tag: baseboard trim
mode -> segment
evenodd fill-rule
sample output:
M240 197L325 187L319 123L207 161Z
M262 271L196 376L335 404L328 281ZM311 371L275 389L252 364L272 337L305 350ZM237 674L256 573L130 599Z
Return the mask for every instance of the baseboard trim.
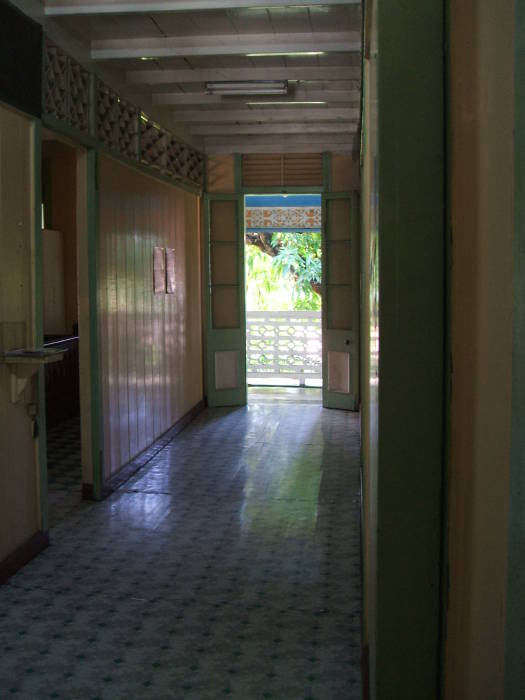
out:
M85 483L83 481L82 486L82 498L85 500L95 500L94 497L94 491L93 484Z
M368 645L364 645L362 649L362 694L363 700L370 700L370 681L369 674L370 670L369 657L369 649Z
M30 561L34 558L49 545L49 533L39 531L31 537L3 560L0 563L0 585L6 582L12 576Z
M128 463L121 468L118 472L105 482L102 488L102 498L105 498L119 488L134 475L137 471L143 467L154 457L197 417L205 408L205 401L204 399L199 402L158 438L147 448ZM93 498L92 491L90 496L85 497Z

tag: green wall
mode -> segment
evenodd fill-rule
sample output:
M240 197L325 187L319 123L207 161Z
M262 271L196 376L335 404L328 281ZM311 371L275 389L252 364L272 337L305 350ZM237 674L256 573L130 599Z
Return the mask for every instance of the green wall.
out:
M361 364L361 453L363 469L362 523L363 579L363 664L366 676L363 680L373 694L375 688L376 614L377 512L378 434L378 371L377 356L379 281L377 204L378 200L377 181L377 0L371 0L366 7L366 21L367 33L363 72L363 91L361 199L362 230L361 251Z
M515 143L515 181L514 185L515 207L513 343L511 455L509 520L508 537L508 564L505 700L521 700L525 695L525 206L525 1L517 0L515 6Z
M442 0L412 1L377 0L378 135L377 180L373 173L372 191L378 190L365 205L370 207L377 196L379 283L379 336L377 432L369 429L369 454L377 453L376 461L363 452L365 480L377 487L365 493L364 514L371 513L371 522L363 524L377 537L377 548L364 554L371 560L364 567L376 578L365 586L373 595L364 601L368 616L371 669L371 698L379 700L433 699L438 696L439 659L441 503L443 456L444 276L444 128L443 53L444 33ZM375 260L371 246L363 262L373 273ZM371 343L368 367L374 367L374 351ZM373 278L363 295L373 291Z

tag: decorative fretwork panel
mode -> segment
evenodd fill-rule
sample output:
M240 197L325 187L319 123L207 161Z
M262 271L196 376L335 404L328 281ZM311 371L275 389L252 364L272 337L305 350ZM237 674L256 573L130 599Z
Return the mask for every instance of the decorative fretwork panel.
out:
M43 113L62 121L68 121L68 97L69 77L68 73L69 57L57 47L45 40L44 48L43 89Z
M183 154L184 150L184 145L172 138L173 139L169 139L166 156L166 169L168 174L172 176L184 176L184 158Z
M322 341L321 312L311 311L290 311L276 312L265 311L261 312L247 312L247 376L249 380L290 378L298 380L303 386L306 380L319 380L322 376Z
M90 92L91 74L77 62L66 54L58 47L46 40L44 44L43 106L43 115L52 117L83 133L89 133L90 127Z
M199 152L186 146L185 146L183 151L184 165L184 172L186 179L190 182L203 182L204 170L204 158Z
M178 140L169 132L151 120L133 104L119 95L46 38L44 44L43 115L54 119L102 144L109 150L121 156L141 163L169 177L202 188L204 177L204 158L202 154Z
M163 174L178 180L192 184L203 185L204 159L201 154L187 145L178 141L167 131L162 128L143 114L140 119L140 141L141 161L145 164L158 170Z
M140 116L140 150L141 162L164 173L167 173L168 151L168 147L170 138L170 134L144 115Z
M100 81L97 81L97 110L98 118L97 133L99 140L109 148L126 157L134 159L138 159L139 135L138 123L139 119L139 111L133 104L119 97L117 93Z
M90 96L91 74L79 64L70 59L69 62L69 104L68 108L69 122L72 127L86 133L89 132L90 122Z

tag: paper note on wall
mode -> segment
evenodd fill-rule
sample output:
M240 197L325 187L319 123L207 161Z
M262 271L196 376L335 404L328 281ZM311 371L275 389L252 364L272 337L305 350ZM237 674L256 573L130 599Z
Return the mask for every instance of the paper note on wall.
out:
M166 275L165 252L163 247L154 247L153 252L153 274L154 294L158 294L165 293L166 289Z
M171 294L175 293L175 249L171 248L166 248L166 293Z

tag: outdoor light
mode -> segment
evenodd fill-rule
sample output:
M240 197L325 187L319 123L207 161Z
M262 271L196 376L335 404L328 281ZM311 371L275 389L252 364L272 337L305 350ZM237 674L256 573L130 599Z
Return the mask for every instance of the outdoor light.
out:
M254 80L252 81L215 81L206 83L206 90L207 94L230 96L255 95L286 95L288 91L288 85L286 80Z

